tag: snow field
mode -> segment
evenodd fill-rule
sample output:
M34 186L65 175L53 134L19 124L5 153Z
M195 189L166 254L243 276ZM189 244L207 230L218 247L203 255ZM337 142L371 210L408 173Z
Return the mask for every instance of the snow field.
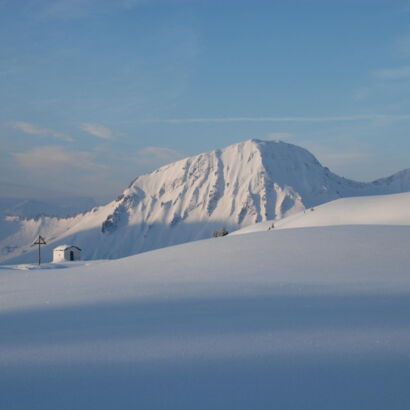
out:
M14 269L3 267L0 271L0 395L3 408L10 409L110 409L127 408L150 409L366 409L404 409L410 406L408 383L410 372L410 251L410 228L405 226L339 226L282 230L205 240L154 251L114 261L83 262L67 269Z

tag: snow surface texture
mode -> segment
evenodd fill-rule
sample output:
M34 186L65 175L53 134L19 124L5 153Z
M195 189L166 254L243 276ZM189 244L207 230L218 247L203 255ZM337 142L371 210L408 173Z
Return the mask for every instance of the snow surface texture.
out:
M400 410L410 408L410 251L410 228L406 226L339 226L281 230L211 239L167 248L113 261L78 262L73 265L58 265L56 270L51 263L40 270L30 265L0 268L0 393L1 409L74 409L299 409Z
M44 248L44 260L51 260L52 248L62 243L73 244L83 249L83 259L116 258L180 243L211 237L214 232L224 226L229 232L257 222L281 218L341 197L382 194L410 191L410 170L403 171L388 178L369 183L359 183L337 176L321 165L312 154L300 147L281 142L250 140L223 149L202 154L167 165L149 174L137 177L118 199L105 206L96 208L89 212L70 218L43 218L27 220L9 218L0 224L0 261L11 263L30 263L36 259L35 251L29 246L40 233L50 244Z

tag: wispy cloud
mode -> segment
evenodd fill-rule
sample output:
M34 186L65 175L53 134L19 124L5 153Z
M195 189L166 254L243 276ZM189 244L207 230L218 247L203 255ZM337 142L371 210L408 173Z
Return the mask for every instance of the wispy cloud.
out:
M323 160L332 163L333 165L343 163L359 160L371 157L373 154L362 152L345 152L329 151L323 151L319 154Z
M105 13L112 9L119 8L130 9L140 4L151 0L39 0L32 3L29 10L38 18L45 19L60 19L64 20L81 19L87 17L92 14Z
M384 115L373 114L369 115L334 116L322 117L295 117L291 116L287 117L231 117L209 118L197 118L163 119L153 120L149 122L154 122L176 124L203 123L221 123L244 122L320 122L339 122L362 121L385 120L406 120L410 119L410 114L398 115Z
M39 3L34 3L33 10L35 7L39 17L46 19L62 18L67 19L76 18L80 18L87 14L89 8L92 4L94 0L56 0L52 1L46 0Z
M43 146L41 147L36 147L25 152L12 153L12 155L15 161L21 166L30 170L48 174L77 169L84 170L93 170L106 168L103 165L96 163L91 153L80 151L72 151L66 150L62 147L58 146Z
M368 87L360 87L357 89L353 91L352 95L355 100L360 100L358 101L365 100L370 96L371 92L372 91L370 87L366 86Z
M282 139L280 140L288 139L294 137L294 134L286 132L272 132L267 135L268 140L269 139L271 140Z
M410 78L410 66L401 66L403 67L391 68L387 68L376 70L374 73L375 76L382 79L389 79L393 80L400 79Z
M84 123L80 124L81 129L90 134L99 138L106 139L113 139L119 136L119 134L108 128L100 124L94 123Z
M356 163L365 159L371 158L374 154L367 151L365 148L361 147L359 143L353 139L346 137L340 137L336 147L331 144L305 139L301 139L294 141L299 145L303 146L315 155L321 163L331 167L338 166L346 166L353 163Z
M14 128L19 130L27 134L36 135L45 137L46 136L52 137L66 141L73 142L74 138L66 134L56 131L52 129L44 128L38 126L27 122L15 122L10 124Z
M406 35L401 36L397 41L394 48L395 53L401 57L409 57L410 55L410 35L406 34Z
M144 148L137 151L135 157L138 162L143 165L154 166L158 166L166 164L175 161L184 157L184 155L180 152L169 148L163 147L153 146L149 146Z

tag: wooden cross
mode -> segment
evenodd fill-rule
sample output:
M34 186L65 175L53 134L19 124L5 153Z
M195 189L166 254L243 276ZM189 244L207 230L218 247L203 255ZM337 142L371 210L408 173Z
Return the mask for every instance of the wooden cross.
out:
M46 245L46 242L44 238L40 235L39 235L37 239L31 246L38 245L38 265L42 264L41 263L41 245Z

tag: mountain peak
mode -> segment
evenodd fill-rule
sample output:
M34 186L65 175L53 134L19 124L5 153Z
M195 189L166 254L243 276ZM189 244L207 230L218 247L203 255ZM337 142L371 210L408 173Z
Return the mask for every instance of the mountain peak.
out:
M334 189L327 185L326 175L331 175L308 151L298 146L279 141L265 141L257 139L251 139L223 148L184 159L164 166L149 174L138 177L123 194L116 210L103 225L103 232L112 232L122 226L125 220L135 223L160 221L170 226L207 221L211 227L222 221L229 220L228 228L235 229L243 225L281 217L300 210L315 203L315 199L324 202L329 198L334 199Z

